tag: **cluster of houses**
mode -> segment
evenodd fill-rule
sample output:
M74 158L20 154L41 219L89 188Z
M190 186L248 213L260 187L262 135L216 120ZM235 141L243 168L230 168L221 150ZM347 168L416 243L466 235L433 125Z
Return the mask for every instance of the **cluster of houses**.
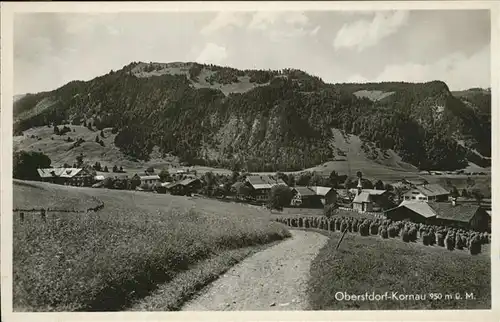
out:
M373 212L383 213L388 218L395 220L406 220L428 224L452 226L472 229L480 231L491 231L491 207L450 197L450 192L438 184L430 184L425 181L412 181L404 179L391 185L403 190L402 199L396 207L388 207L391 194L388 190L367 189L362 186L362 182L359 178L357 187L353 189L335 189L330 187L314 186L299 186L289 187L294 194L289 207L314 208L320 208L330 204L338 204L360 213ZM272 188L277 185L287 186L286 182L271 176L259 175L246 176L244 181L235 183L231 187L237 198L250 201L265 203L268 199ZM38 170L41 180L59 184L79 186L89 186L96 182L104 180L104 176L94 176L86 170L81 168L52 168ZM190 195L198 192L202 186L201 180L195 176L182 172L183 179L176 182L162 182L157 174L151 173L135 174L132 179L140 180L142 186L146 184L152 186L162 187L164 191L174 195ZM245 190L245 195L240 194ZM240 189L244 185L246 189Z

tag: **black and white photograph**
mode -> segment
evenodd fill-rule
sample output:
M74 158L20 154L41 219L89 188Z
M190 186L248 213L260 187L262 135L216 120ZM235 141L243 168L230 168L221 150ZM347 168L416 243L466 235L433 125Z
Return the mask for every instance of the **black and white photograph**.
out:
M219 7L186 2L180 11L173 2L164 10L105 10L27 11L11 12L11 93L6 92L2 78L2 96L9 95L10 106L2 102L2 234L13 238L2 242L2 262L9 260L10 269L2 268L2 306L8 312L86 312L318 311L492 310L492 256L498 262L498 248L492 240L492 145L492 97L498 99L493 70L493 11L487 7L469 8L378 8L375 2L353 9L319 9L319 5L301 10L284 2L268 10L219 3ZM2 59L7 50L2 42Z

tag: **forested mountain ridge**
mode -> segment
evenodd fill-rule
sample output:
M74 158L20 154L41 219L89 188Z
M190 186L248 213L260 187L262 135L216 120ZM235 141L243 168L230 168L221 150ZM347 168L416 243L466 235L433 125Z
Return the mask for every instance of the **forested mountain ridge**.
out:
M89 124L98 129L113 127L117 134L113 143L128 156L146 161L155 145L164 153L172 154L191 164L202 164L254 171L299 170L342 157L345 153L337 149L332 139L332 131L339 129L342 133L358 135L368 145L380 151L396 151L404 161L423 169L453 170L465 167L469 161L482 166L488 166L491 147L491 113L479 99L468 102L454 96L442 81L423 83L326 84L319 78L298 70L289 69L280 71L244 70L193 63L131 63L118 71L114 71L86 82L73 81L53 91L26 95L14 103L15 130L17 134L32 127L53 124Z

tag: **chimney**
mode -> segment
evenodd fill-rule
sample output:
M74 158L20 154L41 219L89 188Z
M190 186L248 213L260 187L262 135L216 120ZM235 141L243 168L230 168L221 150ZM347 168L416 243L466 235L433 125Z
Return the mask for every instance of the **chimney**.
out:
M456 204L456 202L457 198L453 197L452 196L451 201L452 206L455 206Z
M361 193L362 189L362 187L361 178L358 178L357 193L357 195Z

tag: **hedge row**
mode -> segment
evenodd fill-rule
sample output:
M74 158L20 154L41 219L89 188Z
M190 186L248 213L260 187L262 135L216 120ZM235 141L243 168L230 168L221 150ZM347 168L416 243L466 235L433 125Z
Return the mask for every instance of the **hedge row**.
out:
M463 250L467 248L472 255L480 253L482 244L486 244L491 242L491 238L490 234L461 229L415 223L403 221L393 221L389 219L369 219L349 217L342 216L333 218L321 217L280 217L275 220L290 227L323 229L330 231L345 231L353 233L358 233L362 236L378 235L384 239L400 237L403 242L416 242L419 238L423 245L445 247L451 251L455 249Z

